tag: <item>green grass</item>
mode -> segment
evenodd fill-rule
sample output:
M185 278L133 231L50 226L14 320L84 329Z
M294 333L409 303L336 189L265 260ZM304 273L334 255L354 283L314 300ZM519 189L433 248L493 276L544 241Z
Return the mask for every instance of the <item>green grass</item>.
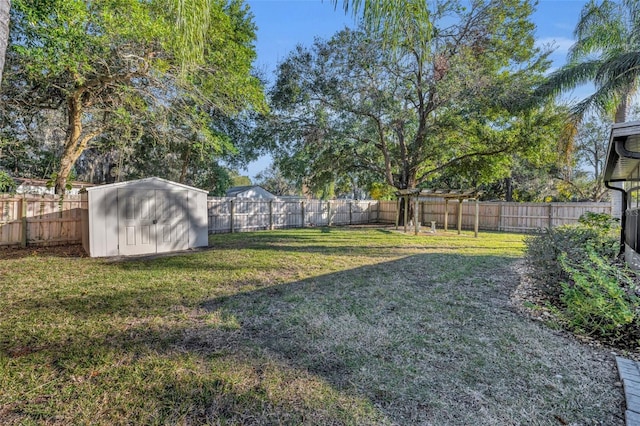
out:
M66 255L65 250L0 251L0 370L0 423L7 424L417 424L558 424L559 420L577 424L615 424L619 419L621 398L610 359L518 315L508 301L519 279L510 267L523 255L522 235L483 232L477 240L469 234L406 235L389 230L316 228L297 230L211 236L211 250L168 257L119 261L82 258Z

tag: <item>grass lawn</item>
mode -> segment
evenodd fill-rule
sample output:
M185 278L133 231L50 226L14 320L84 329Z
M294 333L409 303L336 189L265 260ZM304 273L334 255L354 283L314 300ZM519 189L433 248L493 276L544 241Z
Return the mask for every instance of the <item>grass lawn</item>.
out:
M520 315L509 299L519 280L512 267L522 257L522 235L483 232L477 240L468 235L407 235L384 229L309 229L212 236L210 250L168 257L120 261L88 259L73 255L78 249L0 251L0 424L262 424L545 425L623 425L623 398L611 353L578 344L574 339Z

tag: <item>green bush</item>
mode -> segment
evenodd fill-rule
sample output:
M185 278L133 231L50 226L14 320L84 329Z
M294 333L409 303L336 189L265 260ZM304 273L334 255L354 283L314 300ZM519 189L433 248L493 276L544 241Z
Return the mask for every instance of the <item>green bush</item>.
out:
M578 220L578 223L588 227L593 228L602 232L603 233L607 233L615 229L619 229L619 220L615 218L608 214L604 213L585 212Z
M560 262L560 258L563 254L569 259L576 261L587 257L590 250L604 258L613 260L618 253L620 229L615 220L608 215L590 214L582 216L578 224L572 225L566 225L544 231L526 238L526 259L540 288L549 296L556 299L560 296L562 290L560 283L569 279L569 275Z
M16 189L16 184L9 174L4 171L0 170L0 193L13 193Z
M567 255L563 253L559 259L560 264L570 277L570 281L562 283L562 294L560 299L564 305L563 315L572 329L581 333L605 337L614 338L623 332L624 327L634 322L636 318L638 306L638 299L635 295L633 290L635 286L630 276L618 265L613 265L593 250L589 249L586 258L576 262L568 260Z

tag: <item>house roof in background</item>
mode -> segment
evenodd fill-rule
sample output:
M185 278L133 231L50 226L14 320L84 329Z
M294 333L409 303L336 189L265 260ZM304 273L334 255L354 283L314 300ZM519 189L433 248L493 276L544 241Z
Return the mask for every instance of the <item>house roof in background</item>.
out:
M248 191L252 190L256 190L261 193L275 197L275 195L258 185L252 185L248 186L238 186L230 188L226 191L226 197L236 197L241 194Z
M12 179L19 185L25 185L42 187L46 187L50 181L46 179L22 178L17 177ZM73 188L86 188L96 186L96 185L91 183L78 181L69 182Z

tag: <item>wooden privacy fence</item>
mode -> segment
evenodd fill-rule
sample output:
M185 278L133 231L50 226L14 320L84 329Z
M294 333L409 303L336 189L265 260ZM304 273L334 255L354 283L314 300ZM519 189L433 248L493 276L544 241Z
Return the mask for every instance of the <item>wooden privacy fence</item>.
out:
M0 194L0 246L55 245L77 244L82 242L81 212L84 207L79 195L68 195L61 201L57 196L39 196Z
M222 233L316 226L347 225L378 223L380 214L380 203L373 200L358 201L346 200L336 200L324 201L320 200L252 199L226 198L208 198L209 233Z
M397 201L315 200L208 198L208 230L209 234L315 226L348 225L382 223L380 224L395 224L397 214ZM82 242L82 210L86 208L79 196L67 195L63 201L55 196L29 196L0 194L0 246L53 245L77 244ZM577 222L578 218L587 211L612 214L611 203L529 203L479 202L479 229L486 230L525 232ZM438 228L444 227L445 200L424 200L419 203L419 219L427 228L433 220ZM474 229L475 202L466 202L449 201L449 228L455 228L458 211L462 207L462 229Z
M488 230L518 232L530 232L577 222L580 216L587 212L611 214L612 208L610 203L527 203L505 202L479 202L479 229ZM429 226L431 221L435 221L437 227L443 228L445 220L445 200L428 200L419 202L419 219L424 226ZM475 217L475 202L471 201L460 203L456 201L448 201L449 228L455 228L458 209L462 207L462 229L473 229ZM397 201L380 201L379 214L380 222L395 223L397 211Z

